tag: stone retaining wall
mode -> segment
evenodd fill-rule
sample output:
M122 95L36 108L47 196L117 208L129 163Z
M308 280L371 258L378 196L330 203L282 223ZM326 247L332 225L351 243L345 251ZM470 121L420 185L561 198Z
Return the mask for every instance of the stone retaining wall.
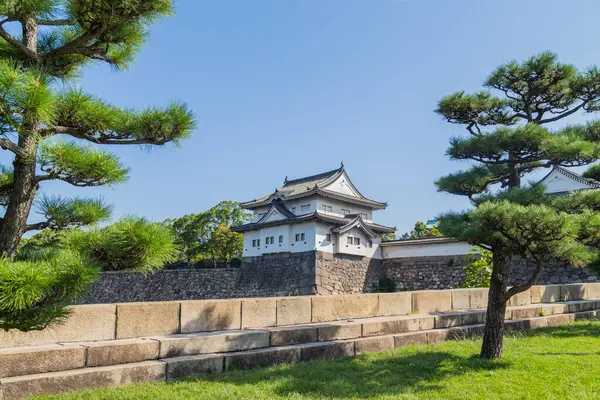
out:
M374 285L377 284L382 272L381 268L382 260L365 257L349 255L318 252L316 256L316 293L329 295L342 294L368 293L374 291Z
M323 323L349 319L436 312L470 308L486 308L488 289L475 289L459 289L337 296L298 296L240 299L129 303L73 306L71 315L64 324L38 331L25 333L13 330L0 332L0 348L67 342L74 342L132 338L183 333L259 328L310 323ZM514 306L572 300L600 299L600 283L582 284L536 286L512 298L509 304Z
M103 273L100 279L91 285L87 295L80 304L97 304L123 302L159 301L253 297L284 296L291 294L308 295L316 293L315 282L315 252L305 252L301 253L288 253L243 259L241 268L228 268L185 270L164 270L148 275L130 271L108 272Z
M465 281L465 273L462 267L469 262L466 255L453 255L451 256L435 256L386 259L382 261L381 276L392 279L396 286L396 290L446 289L460 286ZM595 272L587 268L577 268L561 263L550 263L544 267L542 275L536 284L540 285L594 282L600 281ZM514 259L509 280L510 285L524 284L530 278L534 268L533 264L521 259Z

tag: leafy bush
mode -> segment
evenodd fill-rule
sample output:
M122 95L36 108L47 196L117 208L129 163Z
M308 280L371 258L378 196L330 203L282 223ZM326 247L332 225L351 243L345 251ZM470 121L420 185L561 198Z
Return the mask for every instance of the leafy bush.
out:
M0 259L0 328L5 330L16 329L23 331L40 330L53 323L59 323L69 315L70 311L65 307L81 296L90 284L97 279L99 271L95 266L75 252L54 250L50 252L46 250L39 250L38 252L32 251L28 255L31 259L12 261L5 259Z
M464 288L489 287L490 285L490 280L493 264L493 260L492 253L484 248L479 247L470 250L470 254L466 258L471 261L466 265L462 267L465 272L466 276L465 282L460 286Z
M65 240L66 248L76 251L83 256L97 264L105 271L135 270L147 273L161 269L165 264L176 260L177 252L174 235L170 229L161 224L150 222L143 218L135 217L126 217L115 223L104 228L96 228L88 231L74 230L69 233Z

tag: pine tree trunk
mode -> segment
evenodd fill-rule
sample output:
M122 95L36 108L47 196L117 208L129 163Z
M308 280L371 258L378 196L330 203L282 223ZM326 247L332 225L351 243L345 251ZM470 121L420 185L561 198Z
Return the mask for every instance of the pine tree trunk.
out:
M16 157L13 163L14 169L14 179L13 188L7 208L0 227L0 252L4 255L10 257L14 256L22 236L26 230L28 216L30 212L37 188L36 175L36 162L35 158L37 146L37 140L34 135L26 135L19 138L19 146L27 151L30 156L29 158Z
M506 304L504 297L507 287L508 276L510 271L510 259L500 252L496 250L493 254L494 265L490 281L490 285L488 297L488 303L484 335L480 356L481 358L497 359L502 356L503 343L504 323Z
M13 187L8 205L0 227L0 252L4 255L10 257L14 256L22 236L26 230L28 217L30 212L37 188L36 173L36 160L38 141L36 131L40 129L39 123L30 122L23 131L19 133L18 146L24 152L24 156L16 155L13 164L14 172ZM33 16L22 21L22 40L24 45L33 52L37 54L38 30L37 23Z

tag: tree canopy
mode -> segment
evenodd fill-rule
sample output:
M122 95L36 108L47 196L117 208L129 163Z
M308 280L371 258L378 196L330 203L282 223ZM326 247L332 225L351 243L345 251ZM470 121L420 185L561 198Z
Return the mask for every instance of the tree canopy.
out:
M439 190L468 197L475 209L442 215L439 229L443 234L486 248L494 254L482 357L501 357L504 311L509 297L527 289L537 281L545 264L550 260L565 260L576 266L590 262L595 255L589 246L598 244L599 231L596 226L600 199L594 191L556 198L545 195L545 188L539 185L522 185L522 178L533 171L556 166L570 167L590 165L600 158L600 122L594 120L584 124L549 128L551 124L578 112L591 113L600 110L600 70L595 66L582 71L571 65L559 62L555 54L543 53L521 62L512 61L498 67L484 82L485 91L468 94L461 92L453 93L441 99L436 111L451 123L465 126L468 135L452 137L446 154L453 160L470 162L470 168L446 175L436 182ZM512 259L515 255L531 260L536 264L527 283L508 288ZM584 175L591 177L597 176L598 166L592 165Z
M55 197L47 197L39 201L40 213L46 220L35 224L27 224L27 218L39 187L46 181L56 180L80 187L113 185L127 180L129 169L112 153L101 149L98 145L131 145L158 146L188 138L194 127L194 116L184 103L173 102L163 108L153 106L140 110L118 107L71 85L71 80L90 62L106 63L117 69L127 68L143 45L150 25L159 18L173 14L170 0L125 0L103 1L61 0L7 0L0 5L0 148L14 156L13 166L1 166L0 183L0 203L6 210L0 224L0 251L12 256L24 232L49 227L81 226L105 220L110 208L98 201L81 199L72 200Z
M189 214L179 218L169 219L163 222L172 229L176 235L180 250L179 261L187 264L206 263L215 264L219 262L229 263L232 259L240 259L243 251L243 235L229 230L230 226L243 224L251 219L250 215L235 202L229 201L222 201L207 211L196 214Z

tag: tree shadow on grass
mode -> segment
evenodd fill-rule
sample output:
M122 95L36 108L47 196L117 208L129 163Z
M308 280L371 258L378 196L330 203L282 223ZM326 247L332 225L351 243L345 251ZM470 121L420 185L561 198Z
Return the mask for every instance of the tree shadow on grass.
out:
M448 352L432 351L423 352L417 351L407 354L399 354L395 352L383 353L375 357L360 356L332 361L316 361L308 363L302 363L274 368L219 375L209 378L212 381L240 385L253 385L266 381L273 385L273 390L276 394L284 396L295 394L306 395L318 398L367 398L379 395L409 393L440 389L439 383L442 379L479 370L494 370L509 367L509 362L483 360L476 356L462 357Z
M559 326L533 329L532 330L508 332L507 335L519 337L548 336L559 338L590 337L600 337L600 325L597 320L588 320L586 321L581 321L574 324L563 325Z

